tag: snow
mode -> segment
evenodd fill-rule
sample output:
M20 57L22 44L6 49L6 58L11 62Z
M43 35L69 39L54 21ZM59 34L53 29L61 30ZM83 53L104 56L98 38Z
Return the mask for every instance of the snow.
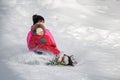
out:
M33 0L10 0L12 1L4 0L0 0L0 22L1 26L0 33L1 38L0 41L0 68L0 79L3 80L59 80L113 80L120 80L120 49L119 51L120 45L120 31L119 33L120 27L120 0ZM50 29L56 41L57 45L61 51L69 55L74 54L78 62L77 66L72 67L64 66L66 67L60 66L47 66L44 64L47 60L53 58L49 55L38 55L31 52L27 49L26 41L26 37L32 23L32 14L37 14L41 15L45 17L45 21L46 27Z

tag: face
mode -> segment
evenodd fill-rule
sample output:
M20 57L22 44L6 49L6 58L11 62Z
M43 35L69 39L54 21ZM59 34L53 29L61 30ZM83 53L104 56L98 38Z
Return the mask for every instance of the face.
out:
M38 21L37 24L41 24L44 25L44 21Z
M36 34L39 35L43 35L44 33L43 29L41 28L37 28L36 30Z

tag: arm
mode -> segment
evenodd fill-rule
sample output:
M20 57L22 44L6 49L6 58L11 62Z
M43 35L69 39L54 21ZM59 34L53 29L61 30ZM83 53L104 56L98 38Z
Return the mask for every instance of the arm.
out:
M47 35L46 34L46 38L47 42L46 45L56 48L55 42L54 44L53 42L49 36Z
M53 36L52 36L51 32L47 29L46 30L46 36L47 34L50 38L55 47L57 47L56 44L56 43Z
M36 38L33 36L32 35L29 41L29 44L28 45L29 49L33 51L34 49L37 45Z
M53 53L55 54L53 55L58 55L60 52L56 47L48 35L43 35L45 36L41 38L44 38L45 42L46 43L41 43L41 45L36 46L40 49L41 47L42 50L49 51Z

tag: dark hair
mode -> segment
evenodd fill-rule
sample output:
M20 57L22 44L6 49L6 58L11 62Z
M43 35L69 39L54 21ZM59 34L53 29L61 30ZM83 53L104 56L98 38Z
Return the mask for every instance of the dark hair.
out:
M39 21L41 21L45 22L44 17L43 17L39 15L36 14L32 16L33 22L33 24L35 24Z
M42 28L45 35L45 29L44 25L39 24L35 24L32 29L32 33L33 35L37 35L37 34L36 32L37 28Z

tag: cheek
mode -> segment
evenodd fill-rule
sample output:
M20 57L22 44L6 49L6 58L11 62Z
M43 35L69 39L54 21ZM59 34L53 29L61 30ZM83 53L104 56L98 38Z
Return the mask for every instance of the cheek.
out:
M45 33L42 32L39 34L43 35Z
M39 35L43 35L43 32L36 32L38 36Z
M41 33L38 31L36 31L37 35L39 35Z

